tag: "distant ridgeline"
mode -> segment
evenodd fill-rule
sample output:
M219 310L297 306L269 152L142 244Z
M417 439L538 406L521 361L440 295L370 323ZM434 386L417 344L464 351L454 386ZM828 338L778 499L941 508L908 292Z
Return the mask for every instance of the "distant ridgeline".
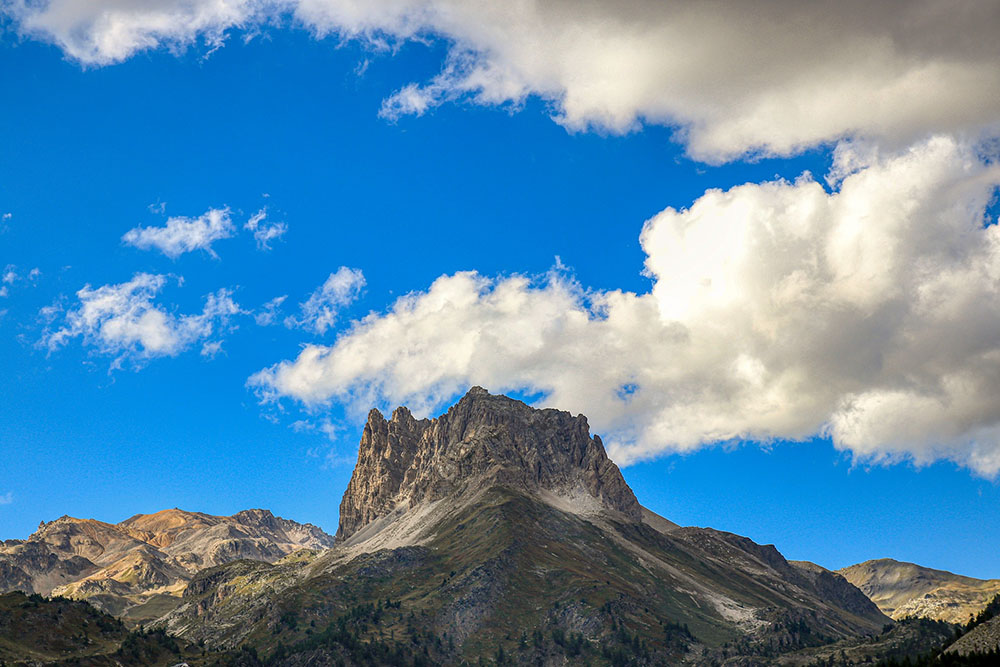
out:
M336 540L315 527L254 510L224 517L173 510L135 517L116 525L65 518L44 525L26 541L6 541L0 549L0 586L27 591L0 596L0 661L17 664L148 665L435 665L439 664L758 665L906 664L984 664L1000 640L996 601L963 629L937 618L890 618L886 609L910 603L906 595L919 595L926 582L890 589L886 564L862 564L844 575L807 562L788 562L774 547L712 529L679 526L642 507L583 416L534 408L476 387L437 419L417 419L401 407L388 420L373 409L363 431L355 471L343 497ZM947 580L964 594L979 584ZM865 577L860 589L848 579Z
M241 559L274 562L302 548L321 549L334 545L333 538L314 526L275 517L267 510L246 510L228 518L174 509L147 515L138 515L115 525L91 519L83 520L65 516L54 521L41 523L37 531L26 540L8 540L0 544L0 591L19 591L87 600L97 608L130 621L143 622L157 618L179 603L183 590L194 575L204 568Z

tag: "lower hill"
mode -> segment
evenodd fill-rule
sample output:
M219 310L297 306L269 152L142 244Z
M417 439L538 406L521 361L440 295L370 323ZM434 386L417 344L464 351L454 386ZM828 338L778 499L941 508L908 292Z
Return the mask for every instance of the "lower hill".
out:
M99 611L86 603L64 599L47 600L36 594L29 596L19 592L0 594L0 661L11 663L34 661L45 663L68 658L85 658L108 654L117 650L129 632L120 621Z
M863 562L837 571L864 592L887 615L895 619L913 616L935 619L953 623L964 624L984 608L1000 590L1000 579L981 580L890 559L880 559Z
M129 630L121 620L98 610L88 603L59 597L46 598L38 594L11 593L0 594L0 665L7 667L36 667L40 665L57 665L80 667L175 667L196 665L208 667L262 667L252 651L218 652L192 645L158 630Z

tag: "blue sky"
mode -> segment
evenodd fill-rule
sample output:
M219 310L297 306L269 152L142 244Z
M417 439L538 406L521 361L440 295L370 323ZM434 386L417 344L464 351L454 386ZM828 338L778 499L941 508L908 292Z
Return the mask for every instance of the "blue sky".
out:
M0 405L0 538L23 538L41 522L64 514L112 521L173 506L221 515L256 506L333 531L366 409L405 403L434 416L473 383L590 416L643 504L679 523L712 526L776 545L786 556L837 568L869 558L892 557L981 577L1000 577L1000 561L990 539L1000 527L998 412L991 395L997 351L997 259L990 254L997 176L988 138L998 111L979 102L995 81L968 91L965 117L892 115L855 119L850 108L814 128L801 117L743 118L710 96L686 107L592 92L524 66L505 83L470 84L470 73L523 63L462 24L363 26L304 13L277 25L250 14L154 28L133 28L145 41L103 42L94 22L70 31L57 14L66 0L37 15L13 2L0 47L0 268L6 267L0 304L0 362L6 381ZM181 255L122 239L130 230L192 224L214 210L229 222L223 237ZM173 341L158 349L149 337L114 338L102 322L142 328L146 311L162 317ZM87 300L114 293L120 299L91 326L86 323ZM261 229L280 224L266 249L243 226L262 210ZM142 275L161 277L146 297L119 291ZM316 292L333 275L364 277L345 287ZM634 84L678 96L684 92L657 79ZM973 51L958 63L991 64L995 54ZM226 313L204 310L208 294L231 306ZM268 323L265 303L284 297ZM864 32L845 18L844 35ZM725 83L706 79L697 93Z

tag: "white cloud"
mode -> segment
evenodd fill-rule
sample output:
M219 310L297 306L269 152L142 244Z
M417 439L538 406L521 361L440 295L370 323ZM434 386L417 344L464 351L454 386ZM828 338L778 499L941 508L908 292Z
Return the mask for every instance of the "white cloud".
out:
M267 214L266 209L262 209L250 217L243 228L251 231L256 242L259 250L271 250L270 242L276 240L281 239L287 231L287 225L283 222L265 224Z
M206 341L202 346L200 353L201 356L211 359L214 359L222 350L222 341L217 340L215 341Z
M342 428L328 419L323 419L317 422L306 420L296 420L289 425L292 430L297 433L316 432L321 433L331 441L335 442L342 433Z
M202 250L217 258L212 246L215 241L232 237L235 232L228 207L222 209L210 209L197 218L177 217L169 217L164 227L135 227L122 236L123 242L144 250L156 248L174 260L185 252Z
M361 270L341 266L336 273L331 273L325 282L311 294L307 301L300 305L301 314L298 318L290 316L285 319L285 325L291 328L302 328L321 335L335 324L339 312L358 298L366 282Z
M506 3L472 2L465 0L114 0L28 2L18 0L8 5L23 31L55 42L71 57L88 64L116 63L140 51L164 46L176 48L202 40L217 47L228 30L277 22L289 14L317 35L360 40L377 49L410 39L443 38L450 47L441 73L428 82L404 84L383 106L383 115L418 114L453 98L489 105L519 105L530 95L548 100L558 121L575 130L594 127L624 133L644 122L677 126L692 155L711 161L730 159L746 152L784 154L856 134L904 144L933 132L975 132L996 124L1000 111L1000 44L995 38L1000 12L997 2L967 3L959 10L940 0L898 0L876 3L854 0L832 3L806 3L783 0L752 4L736 2L669 3L652 0L605 2L558 0Z
M231 318L242 313L230 290L222 289L206 296L204 310L199 314L175 315L154 301L166 283L166 276L138 273L128 282L94 288L87 285L77 292L78 305L65 313L62 327L54 331L47 331L40 344L53 350L65 344L72 338L79 337L99 353L116 357L114 368L127 360L138 363L151 358L176 355L226 328ZM56 313L50 310L45 316L54 317Z
M6 494L0 495L0 505L8 505L14 503L14 497L12 492L7 492Z
M258 326L268 326L274 323L280 315L280 308L283 302L287 299L287 295L283 295L274 298L265 303L255 314L255 321Z
M57 302L39 309L39 320L46 325L50 325L58 319L64 311L63 303Z
M226 31L233 27L244 25L254 14L254 7L278 3L250 0L89 0L83 3L76 0L51 0L40 2L24 0L8 0L3 8L19 20L22 31L41 36L56 43L69 57L87 64L108 64L122 61L140 51L162 47L177 49L201 41L214 48L222 44Z
M22 281L27 281L33 286L35 285L42 274L41 270L36 267L32 269L25 275L18 272L16 265L8 263L0 274L0 298L7 298L10 294L10 290L13 285Z
M517 276L491 279L469 272L439 277L428 290L399 298L388 311L359 320L330 346L307 345L297 357L261 371L249 381L267 398L290 397L311 406L340 400L360 413L372 404L407 404L428 415L473 383L493 390L542 392L544 404L587 414L619 463L734 439L800 439L827 432L838 446L869 460L890 460L902 456L921 462L949 458L989 476L1000 470L1000 326L1000 225L984 225L984 214L1000 180L999 167L982 162L969 148L949 138L935 138L902 153L876 158L842 179L838 192L829 193L810 176L707 192L684 211L668 208L644 224L641 241L653 287L649 293L586 291L558 270L540 282ZM845 145L839 153L842 164L857 159Z

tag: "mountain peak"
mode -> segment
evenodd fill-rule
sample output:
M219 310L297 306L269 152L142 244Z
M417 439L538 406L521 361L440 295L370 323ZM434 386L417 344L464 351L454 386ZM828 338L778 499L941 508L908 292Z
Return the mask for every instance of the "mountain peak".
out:
M493 395L481 387L474 387L437 419L415 419L406 407L397 408L387 422L377 410L371 411L362 435L356 468L341 505L341 521L337 536L344 540L366 525L400 508L406 509L452 496L457 497L493 486L505 486L537 495L546 493L597 500L601 506L638 522L641 509L615 464L608 459L599 436L591 437L586 417L552 409L536 409L504 395Z

